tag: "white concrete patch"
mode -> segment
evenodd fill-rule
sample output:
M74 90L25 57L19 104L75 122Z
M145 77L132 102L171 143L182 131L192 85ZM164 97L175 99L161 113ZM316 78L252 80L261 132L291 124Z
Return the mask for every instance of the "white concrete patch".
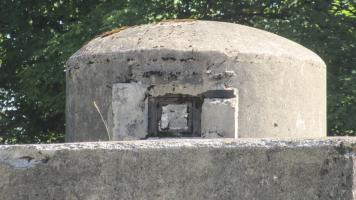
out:
M302 119L301 114L298 114L296 122L296 126L297 130L305 130L306 128L305 121Z
M112 140L120 140L141 139L146 137L147 133L147 114L148 110L147 101L145 98L146 87L138 83L118 83L113 85L112 98L112 105L114 118L113 123L114 124L113 131Z
M226 99L220 99L215 98L211 99L205 99L202 107L201 124L202 137L209 138L215 138L219 137L230 138L237 138L237 122L236 124L237 116L237 109L238 107L236 98Z

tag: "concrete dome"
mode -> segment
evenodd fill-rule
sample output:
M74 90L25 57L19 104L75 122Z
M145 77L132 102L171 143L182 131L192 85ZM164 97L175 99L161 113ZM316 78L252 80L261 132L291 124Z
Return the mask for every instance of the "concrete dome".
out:
M146 89L145 95L160 96L167 94L175 94L198 95L210 90L225 90L232 87L236 94L235 137L293 137L326 136L326 66L319 56L302 46L287 39L271 33L242 25L221 22L188 20L186 21L173 21L130 27L102 35L92 40L73 55L67 63L67 124L66 137L67 141L81 141L106 140L115 136L115 111L113 107L113 85L117 83L139 83ZM211 113L212 119L224 113Z
M308 49L292 41L269 32L242 25L222 22L208 21L203 21L171 22L166 22L129 27L118 32L95 38L72 56L72 59L76 57L118 53L129 51L145 50L152 49L170 49L180 51L195 51L199 52L208 51L215 51L229 56L256 57L256 56L285 58L296 59L312 62L320 65L324 65L323 61L314 53Z

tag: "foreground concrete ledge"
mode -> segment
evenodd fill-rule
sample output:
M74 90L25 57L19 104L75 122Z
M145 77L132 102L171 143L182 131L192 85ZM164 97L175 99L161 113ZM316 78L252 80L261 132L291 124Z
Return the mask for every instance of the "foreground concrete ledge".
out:
M159 149L182 148L186 147L193 148L201 148L205 147L212 148L240 148L253 147L268 148L283 147L287 148L306 147L320 147L324 146L345 148L345 150L349 150L355 146L355 152L356 150L356 137L321 137L319 138L283 138L279 139L271 138L260 138L262 139L246 138L235 139L229 138L217 138L211 139L191 138L165 138L161 139L157 138L152 138L144 140L116 141L83 142L71 143L43 144L10 145L0 145L0 151L20 149L32 149L53 151L64 150L74 150L97 149L115 149L119 150L140 149Z
M136 141L104 142L54 144L33 145L0 145L0 199L180 199L355 199L355 181L356 139L348 137L336 137L338 138L282 139L167 139L162 140L155 139Z

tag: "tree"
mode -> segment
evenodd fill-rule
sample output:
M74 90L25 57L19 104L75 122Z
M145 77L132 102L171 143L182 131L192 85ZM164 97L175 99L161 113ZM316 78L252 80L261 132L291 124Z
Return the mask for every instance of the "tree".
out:
M19 1L5 0L0 2L0 32L2 36L1 49L6 50L3 53L0 77L0 109L1 113L0 130L1 135L0 142L11 143L44 142L63 141L64 123L64 93L65 85L63 67L66 56L60 49L50 49L55 42L53 38L68 31L69 24L75 23L79 23L79 19L85 17L91 10L91 3L97 4L99 1L48 1L44 2L38 1Z

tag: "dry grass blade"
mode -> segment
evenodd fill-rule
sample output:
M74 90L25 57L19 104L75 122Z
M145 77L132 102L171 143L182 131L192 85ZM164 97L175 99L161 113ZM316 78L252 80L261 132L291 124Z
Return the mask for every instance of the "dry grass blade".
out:
M111 138L109 132L107 123L104 119L102 113L101 114L100 110L95 101L93 101L94 106L98 112L101 118L102 122L103 122L106 129L107 135L109 140L111 140Z

